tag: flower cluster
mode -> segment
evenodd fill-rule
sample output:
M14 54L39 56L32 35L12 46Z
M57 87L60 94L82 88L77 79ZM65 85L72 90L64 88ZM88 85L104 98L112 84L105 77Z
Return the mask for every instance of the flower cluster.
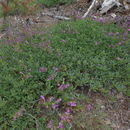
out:
M58 89L62 91L70 86L69 84L58 84Z

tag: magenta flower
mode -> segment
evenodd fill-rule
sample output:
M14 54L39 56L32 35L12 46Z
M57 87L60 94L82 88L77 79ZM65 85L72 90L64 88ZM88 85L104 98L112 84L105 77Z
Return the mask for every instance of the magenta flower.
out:
M115 45L122 45L122 43L120 42Z
M39 68L39 72L46 72L47 70L48 69L44 67L40 67L42 68Z
M69 108L66 108L66 110L65 114L70 114L71 112Z
M62 87L64 87L64 89L69 87L71 85L68 84L66 84Z
M127 30L130 31L130 28Z
M126 37L124 36L123 35L122 40L126 40Z
M53 128L53 122L55 121L51 120L50 120L47 126L49 127L47 128Z
M76 102L74 101L72 101L67 104L70 106L76 106Z
M20 110L14 114L16 115L13 116L13 120L15 120L20 117L24 115L23 114L26 110L24 108L20 108Z
M67 84L62 85L58 84L59 88L58 89L62 91L70 86L71 85Z
M86 107L86 110L89 111L92 109L92 105L90 104L89 103Z
M98 22L103 22L103 18L101 17L99 17L98 20Z
M65 43L68 42L66 40L62 39L61 41Z
M109 32L108 35L113 35L113 33L111 32Z
M117 36L121 33L118 32L116 32L115 35Z
M95 42L96 46L97 45L101 44L99 42Z
M52 95L48 100L48 102L51 102L54 98Z
M58 71L59 69L57 67L53 67L54 72L55 71Z
M56 104L52 104L51 108L52 107L54 109L55 109L59 106Z
M19 74L23 75L24 73L23 72L19 72Z
M61 129L62 127L63 129L63 121L59 122L59 124L57 128Z
M45 101L45 97L41 95L40 98Z
M58 103L62 101L62 99L60 98L58 98L55 103Z

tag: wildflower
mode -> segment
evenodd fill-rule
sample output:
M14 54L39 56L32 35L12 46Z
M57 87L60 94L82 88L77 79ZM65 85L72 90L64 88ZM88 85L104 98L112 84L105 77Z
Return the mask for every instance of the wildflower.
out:
M40 96L41 99L45 101L45 97L44 96Z
M19 74L23 75L24 73L23 72L19 72Z
M62 39L61 41L65 43L68 42L66 40Z
M111 32L109 32L108 35L113 35L113 33Z
M62 85L58 84L59 88L58 89L62 91L71 85L67 84Z
M64 89L70 86L69 84L65 84L63 87Z
M59 69L57 67L53 67L54 72L55 71L58 71Z
M61 129L62 127L63 129L63 121L59 122L59 124L57 128Z
M130 31L130 28L127 30Z
M98 20L98 22L103 22L103 18L101 17L99 17Z
M54 98L52 95L48 100L48 102L51 102Z
M24 115L23 114L26 110L24 108L20 108L20 110L14 114L16 115L13 116L13 120L15 120L20 117Z
M67 104L70 106L76 106L76 102L72 101Z
M58 98L55 103L58 103L62 101L62 99L60 98Z
M40 67L42 68L39 68L39 72L46 72L47 70L48 69L44 67Z
M66 108L66 110L65 114L70 114L71 112L69 108Z
M119 34L119 32L116 32L115 35L118 36Z
M120 42L115 45L121 45L123 43Z
M92 105L90 104L89 103L86 107L86 110L89 111L92 109Z
M56 76L56 73L55 75L53 74L49 76L48 79L49 80L54 80Z
M123 35L122 40L126 40L126 37L124 36Z
M53 122L55 121L51 120L50 120L47 126L49 127L47 128L53 128Z
M69 109L67 109L67 111L63 114L59 114L60 117L63 122L70 122L73 117L71 114ZM68 112L68 110L69 110L69 111Z
M95 44L97 45L101 43L97 42Z
M59 106L58 105L54 103L54 105L53 103L51 107L54 109L55 109Z

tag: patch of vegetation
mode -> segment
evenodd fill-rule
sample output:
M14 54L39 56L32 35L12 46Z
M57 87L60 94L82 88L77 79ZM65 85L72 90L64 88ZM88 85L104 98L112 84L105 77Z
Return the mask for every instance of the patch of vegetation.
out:
M59 128L64 125L66 129L71 129L71 120L74 120L72 114L83 108L78 101L78 96L75 91L76 89L80 89L81 85L85 89L90 89L94 91L98 91L107 93L113 89L128 95L128 64L130 59L129 52L130 45L129 34L126 35L123 30L112 24L110 26L87 19L61 23L49 30L48 34L44 34L43 36L36 35L22 43L17 43L10 45L0 44L0 112L0 129L33 129L37 128L41 129L54 128ZM65 115L67 119L62 120ZM125 42L123 40L125 36Z

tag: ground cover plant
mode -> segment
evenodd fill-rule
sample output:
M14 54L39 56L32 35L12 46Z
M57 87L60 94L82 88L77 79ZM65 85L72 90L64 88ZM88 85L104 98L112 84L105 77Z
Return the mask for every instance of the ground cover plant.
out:
M75 92L83 88L104 93L108 93L113 90L124 93L125 95L129 96L128 70L130 57L129 56L130 42L129 38L130 38L129 32L120 28L113 24L108 25L87 19L85 20L79 20L68 22L64 22L56 25L48 31L48 33L41 35L34 35L33 37L25 39L22 43L17 42L9 45L1 41L0 48L0 112L0 129L8 129L12 130L17 129L57 129L55 128L73 129L73 124L71 123L74 119L72 115L83 108L79 101L80 96ZM91 109L91 105L87 106L88 111Z

